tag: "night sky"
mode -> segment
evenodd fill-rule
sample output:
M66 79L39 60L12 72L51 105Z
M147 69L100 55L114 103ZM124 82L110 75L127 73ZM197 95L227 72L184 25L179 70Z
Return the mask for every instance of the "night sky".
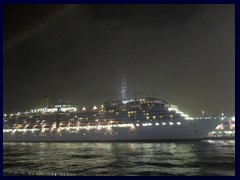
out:
M99 105L108 100L120 98L121 80L126 77L129 98L133 97L136 90L138 96L156 96L178 106L180 110L192 116L200 115L202 110L211 115L219 115L223 112L227 115L235 115L235 5L162 5L157 5L4 5L4 16L3 33L4 37L3 84L4 109L5 113L27 110L39 106L42 96L48 96L51 103L56 103L60 99L78 104L82 106Z

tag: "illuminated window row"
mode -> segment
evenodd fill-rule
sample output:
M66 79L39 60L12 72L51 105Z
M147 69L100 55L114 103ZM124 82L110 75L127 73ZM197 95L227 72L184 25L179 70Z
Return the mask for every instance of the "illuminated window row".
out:
M88 130L91 129L95 129L99 130L102 129L106 129L111 130L112 127L133 128L135 127L134 124L118 124L116 125L105 125L91 126L87 126L69 127L60 127L59 130L66 130L72 132L78 131L80 129L84 129ZM25 129L3 129L3 132L25 132L29 131L32 132L36 131L40 131L40 129L36 128L31 129L27 129L23 128ZM154 125L158 126L161 124L159 123L154 123L156 124L150 123L142 123L141 125L145 127L146 126L150 126ZM48 131L56 129L57 128L42 128L41 131L43 132ZM164 126L168 124L165 122L160 123ZM172 122L167 123L170 125L174 125L174 123ZM181 122L178 122L175 124L180 125L181 125ZM141 124L136 124L137 127L141 126L139 125Z
M149 123L142 123L142 126L151 126L155 124ZM164 122L160 123L164 126L168 124ZM174 125L174 123L173 122L169 122L169 125ZM161 125L159 123L155 123L156 127L157 126ZM181 125L181 122L178 122L175 124L180 125ZM140 124L136 124L136 126L140 126Z

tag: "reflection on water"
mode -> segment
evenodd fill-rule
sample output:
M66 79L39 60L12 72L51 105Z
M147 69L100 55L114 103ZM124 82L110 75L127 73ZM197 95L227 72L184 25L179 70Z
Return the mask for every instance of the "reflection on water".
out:
M69 143L3 143L3 170L4 174L14 174L14 172L18 174L41 175L235 175L235 141L198 141L200 142L155 143Z

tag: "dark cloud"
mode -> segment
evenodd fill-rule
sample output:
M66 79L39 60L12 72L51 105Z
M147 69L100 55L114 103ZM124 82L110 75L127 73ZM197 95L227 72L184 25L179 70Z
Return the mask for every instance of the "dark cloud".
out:
M4 36L4 50L5 52L16 45L22 42L47 28L54 22L68 11L72 11L76 6L72 5L46 5L42 4L36 5L30 5L20 4L18 5L5 5L4 10L3 32Z
M151 4L153 5L137 4L127 5L117 5L119 6L111 5L93 5L89 6L88 11L92 19L96 21L109 20L121 20L126 22L131 25L150 25L157 26L168 25L172 23L178 23L182 24L187 20L193 15L197 13L201 7L200 5L187 5L189 6L183 5L166 5L162 6Z

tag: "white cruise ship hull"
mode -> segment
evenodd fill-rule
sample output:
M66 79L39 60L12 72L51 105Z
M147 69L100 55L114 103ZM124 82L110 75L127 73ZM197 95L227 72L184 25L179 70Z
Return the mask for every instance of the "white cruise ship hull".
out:
M6 142L93 142L116 141L160 141L169 140L173 141L178 140L199 140L207 136L209 132L213 130L220 122L219 120L215 119L200 119L198 120L182 121L180 125L176 124L171 125L167 123L163 125L161 121L156 121L152 123L148 126L144 126L140 123L137 127L135 123L133 127L116 127L97 129L76 129L56 130L37 131L27 130L24 132L14 131L12 130L8 132L5 131L3 134L3 141Z

